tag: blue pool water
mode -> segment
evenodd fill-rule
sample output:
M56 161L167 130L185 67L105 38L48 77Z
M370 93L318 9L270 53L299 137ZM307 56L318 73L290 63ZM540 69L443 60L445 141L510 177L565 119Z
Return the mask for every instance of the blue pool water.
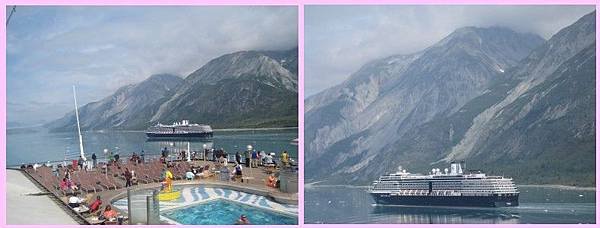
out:
M251 224L256 225L288 225L297 224L297 218L246 205L243 204L221 199L216 200L187 207L173 210L163 213L164 216L181 224L188 225L230 225L235 224L243 212L247 216Z

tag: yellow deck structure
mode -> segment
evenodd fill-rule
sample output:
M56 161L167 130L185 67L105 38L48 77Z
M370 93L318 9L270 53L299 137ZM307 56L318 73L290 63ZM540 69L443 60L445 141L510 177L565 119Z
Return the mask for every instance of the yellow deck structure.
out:
M159 201L170 201L175 200L181 197L181 192L180 191L176 191L166 192L161 191L158 195Z

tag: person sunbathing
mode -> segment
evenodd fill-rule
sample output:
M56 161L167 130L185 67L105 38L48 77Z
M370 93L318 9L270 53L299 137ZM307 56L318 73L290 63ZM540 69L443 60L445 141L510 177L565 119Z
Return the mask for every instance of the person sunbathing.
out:
M277 180L274 175L269 175L268 179L267 180L267 186L271 187L276 188L276 184Z
M187 180L193 180L195 176L195 175L193 171L194 170L189 170L191 171L187 171L185 175Z
M67 178L63 178L59 185L61 190L65 191L69 188L69 184L67 180Z
M75 183L69 182L69 183L71 190L76 191L80 190L79 189L79 186Z
M76 191L80 188L78 186L69 179L65 178L63 178L63 182L60 183L61 189L63 190L70 189L74 191ZM62 188L66 186L66 189L64 189Z
M102 214L99 219L103 219L107 220L112 221L117 218L117 217L119 214L116 210L112 209L110 205L107 205L104 210Z
M68 207L74 208L79 207L83 201L84 200L80 198L75 196L71 196L68 201L69 201L68 205L70 206Z
M102 205L102 201L100 196L98 195L96 198L96 200L90 204L89 208L91 213L95 212L99 210L101 205Z

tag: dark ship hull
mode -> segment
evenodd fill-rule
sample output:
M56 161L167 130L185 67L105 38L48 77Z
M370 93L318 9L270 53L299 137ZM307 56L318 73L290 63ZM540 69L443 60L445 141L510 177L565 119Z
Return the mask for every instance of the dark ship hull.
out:
M213 137L213 133L212 132L194 133L154 133L148 132L147 131L146 136L150 138L209 138Z
M489 196L415 196L405 196L391 195L387 193L371 193L371 195L377 204L384 205L401 205L424 206L453 206L476 207L510 207L519 205L518 198L519 194L514 194L506 196L499 196L495 195Z

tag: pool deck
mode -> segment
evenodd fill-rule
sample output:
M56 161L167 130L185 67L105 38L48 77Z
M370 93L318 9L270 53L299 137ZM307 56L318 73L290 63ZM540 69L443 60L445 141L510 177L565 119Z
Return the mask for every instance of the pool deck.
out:
M298 205L283 204L274 201L269 197L241 191L236 191L229 187L225 187L221 185L204 184L202 185L185 185L176 187L181 193L181 197L175 200L163 202L160 203L160 209L161 213L170 212L175 211L190 206L204 204L212 202L227 201L265 210L288 217L297 219L298 213ZM128 211L128 198L122 198L112 203L115 207L124 212ZM170 219L166 216L161 215L160 219L164 222L171 224L180 224ZM133 201L138 205L144 199L134 195ZM142 196L148 195L148 191L143 191Z
M24 175L21 171L15 170L7 170L6 182L7 198L6 207L7 215L6 213L7 224L13 225L26 224L32 225L35 224L41 225L58 224L80 224L60 207L49 195L28 195L43 193L44 191L39 188Z
M286 193L282 192L278 189L266 186L266 180L269 175L266 167L253 168L243 167L243 171L245 180L243 183L239 181L222 181L218 179L218 174L208 178L191 180L179 180L173 181L173 185L178 186L186 185L193 186L213 187L226 188L238 191L245 192L266 197L278 203L287 204L298 205L298 193ZM77 215L72 210L68 214L49 198L55 196L44 196L48 202L43 205L54 205L40 210L38 206L26 200L17 203L10 200L14 196L7 194L8 201L6 205L22 205L26 201L31 207L19 206L15 213L9 213L9 216L18 217L19 214L31 214L31 211L39 211L40 215L38 217L42 219L39 224L78 224L72 217ZM88 199L92 199L99 194L104 202L111 202L111 204L127 195L127 188L101 191L94 193L89 193L79 196ZM150 183L146 184L140 184L130 187L131 190L136 190L156 188L160 188L160 183ZM29 184L36 188L35 192L42 192L32 183L26 178L27 174L20 171L12 171L17 176L26 179ZM214 165L215 163L211 161L196 160L190 163L196 166L202 166L207 164ZM61 196L57 198L66 205L68 201L68 196ZM93 216L85 218L87 222L93 224ZM28 224L34 224L30 218L21 220L27 220L22 222ZM117 208L121 215L126 215L127 211L122 211ZM233 167L233 163L229 163L227 167L231 170ZM13 193L24 192L20 190L14 190ZM9 224L12 224L10 219L8 219ZM15 195L15 200L19 198ZM10 193L11 188L7 189ZM9 211L12 207L8 207Z
M252 184L248 184L237 182L225 182L212 179L200 179L202 180L185 181L187 180L174 181L174 186L185 186L189 185L193 186L214 187L220 187L264 196L272 198L276 202L297 205L298 203L298 194L282 193L277 190L264 185ZM99 193L103 199L107 199L111 202L121 198L126 197L127 191L126 189L122 189L115 191L107 191ZM148 189L161 187L159 183L152 183L150 184L136 185L130 188L132 190Z

